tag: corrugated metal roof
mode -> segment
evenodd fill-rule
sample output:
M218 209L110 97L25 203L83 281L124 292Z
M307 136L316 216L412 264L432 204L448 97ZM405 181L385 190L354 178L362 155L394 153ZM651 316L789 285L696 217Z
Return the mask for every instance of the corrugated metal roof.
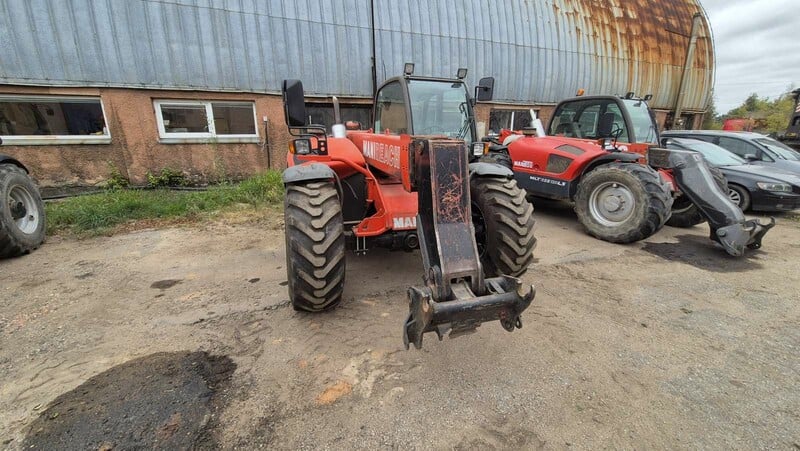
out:
M0 0L0 82L10 84L146 87L153 88L278 92L283 78L302 78L309 94L364 96L371 95L371 0ZM551 103L572 95L580 87L592 94L635 92L654 94L653 107L672 108L677 94L693 13L703 11L696 0L405 0L374 0L375 12L377 71L379 80L401 73L403 62L415 61L418 75L453 76L458 67L469 67L471 84L486 74L496 77L496 100L526 103ZM713 51L710 28L705 20L686 99L688 110L704 110L713 82Z

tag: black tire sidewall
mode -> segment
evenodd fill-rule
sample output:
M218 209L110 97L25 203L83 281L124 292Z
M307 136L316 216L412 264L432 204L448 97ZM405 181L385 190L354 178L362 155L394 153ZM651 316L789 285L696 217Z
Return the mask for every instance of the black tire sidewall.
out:
M748 191L744 188L734 184L728 184L728 189L735 191L740 195L741 200L737 206L743 211L749 210L750 206L750 195Z
M0 243L7 237L11 242L11 246L21 251L15 253L26 253L40 246L45 239L46 227L46 216L43 202L38 189L29 176L21 169L15 166L3 165L0 169ZM16 187L24 188L33 199L39 214L39 220L36 230L29 234L20 230L13 219L9 203L11 190Z

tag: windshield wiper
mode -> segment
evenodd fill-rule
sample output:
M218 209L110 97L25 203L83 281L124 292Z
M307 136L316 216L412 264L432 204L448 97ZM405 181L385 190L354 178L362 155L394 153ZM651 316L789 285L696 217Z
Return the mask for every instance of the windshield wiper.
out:
M460 139L465 139L466 135L470 128L470 117L466 109L466 103L464 102L459 105L459 110L464 116L464 120L457 136L459 140Z

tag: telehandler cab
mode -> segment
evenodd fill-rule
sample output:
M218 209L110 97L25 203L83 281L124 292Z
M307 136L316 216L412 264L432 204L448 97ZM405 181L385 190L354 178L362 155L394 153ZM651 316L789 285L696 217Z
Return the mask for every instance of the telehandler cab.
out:
M333 98L335 121L330 137L325 127L308 123L301 81L285 80L283 84L285 119L293 138L287 158L289 166L282 175L285 186L285 227L289 297L295 309L314 312L332 307L342 299L345 276L345 248L362 254L374 247L410 250L420 248L424 265L423 286L408 288L410 314L404 326L404 344L421 348L424 333L434 331L441 338L471 332L483 322L498 320L508 332L521 326L520 314L530 305L536 293L533 287L523 287L519 279L533 259L532 252L535 246L533 208L514 180L512 171L499 165L478 161L487 147L476 138L472 99L463 80L467 70L460 69L457 80L413 76L413 65L406 65L405 75L387 80L378 90L374 100L371 130L348 130L342 125L337 98ZM491 100L494 80L486 77L475 90L478 100Z

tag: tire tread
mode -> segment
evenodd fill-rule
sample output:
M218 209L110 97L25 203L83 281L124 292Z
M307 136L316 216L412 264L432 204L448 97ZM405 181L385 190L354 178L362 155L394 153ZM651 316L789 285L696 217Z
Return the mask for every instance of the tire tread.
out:
M537 243L534 233L535 220L533 214L533 206L525 199L525 192L518 187L515 180L489 177L473 177L471 181L471 192L472 202L477 204L483 213L487 229L486 251L482 257L483 268L487 276L508 275L518 277L525 273L534 258L533 252Z
M332 308L341 301L345 278L345 244L341 208L337 191L331 182L308 182L304 184L287 185L284 205L287 267L290 300L294 308L301 311L317 312Z

